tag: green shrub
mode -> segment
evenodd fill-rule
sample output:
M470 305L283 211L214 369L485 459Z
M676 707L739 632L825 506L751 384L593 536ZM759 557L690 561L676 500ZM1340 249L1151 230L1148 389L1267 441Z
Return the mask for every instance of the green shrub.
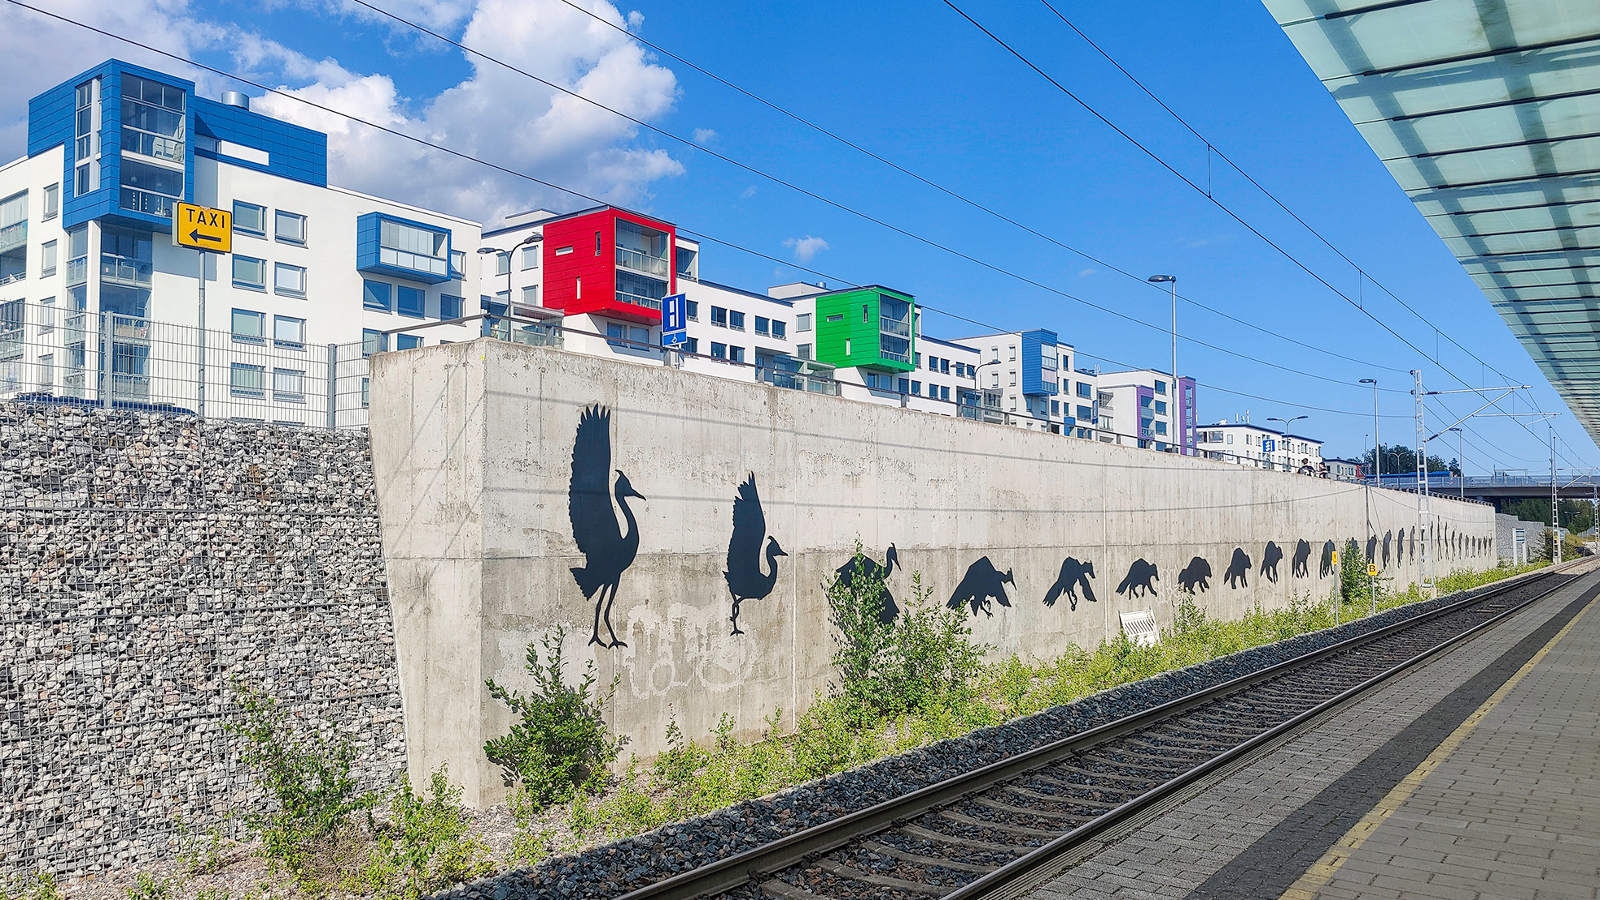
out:
M15 881L0 875L0 900L62 900L62 895L53 874L47 871L38 871L31 880L21 876Z
M442 769L431 774L427 793L415 792L408 781L402 781L389 795L388 821L374 826L369 861L351 886L386 897L416 900L456 883L473 879L492 872L488 846L469 835L469 821L460 805L461 789L449 783L446 770Z
M125 896L130 900L168 900L172 893L172 885L169 879L158 879L145 872L140 872L137 877L135 886L124 889Z
M318 848L337 841L355 811L370 811L377 801L375 795L358 791L350 769L356 752L350 741L338 733L299 733L289 725L288 715L276 700L235 680L232 693L240 714L224 727L245 740L240 759L254 769L271 802L268 812L246 814L246 825L262 839L265 856L285 865L307 890L319 890L312 869Z
M527 800L540 808L570 800L579 792L596 792L603 786L608 766L616 759L624 742L610 736L603 717L605 704L613 697L618 680L612 682L609 693L602 697L595 693L596 674L593 662L588 663L583 679L575 686L567 686L562 679L564 628L542 638L545 659L542 663L536 646L528 645L525 666L534 681L535 692L527 696L488 680L486 684L492 696L506 704L516 718L508 735L488 741L484 748L489 759L503 768L509 781L520 784Z

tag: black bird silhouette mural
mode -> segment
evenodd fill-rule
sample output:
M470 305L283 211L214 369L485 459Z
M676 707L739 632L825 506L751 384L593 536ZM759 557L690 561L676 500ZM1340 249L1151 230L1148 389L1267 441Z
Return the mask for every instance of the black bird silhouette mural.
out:
M1232 590L1241 586L1248 587L1247 576L1251 566L1251 561L1248 555L1240 548L1236 548L1232 556L1230 564L1224 575L1224 579Z
M947 603L949 609L959 609L964 604L970 604L972 614L976 615L980 610L992 618L991 597L1007 608L1011 606L1003 584L1014 584L1012 570L1000 573L986 555L970 565Z
M1417 530L1413 527L1409 541L1409 551L1411 557L1415 562L1417 550L1416 544L1418 539Z
M764 516L753 473L739 487L733 506L733 530L729 545L725 578L732 597L731 622L733 635L743 634L738 625L740 606L744 600L763 599L772 592L778 576L778 557L786 556L775 537L767 536ZM763 537L767 537L765 555L768 572L761 571Z
M627 646L615 636L610 616L621 575L634 561L640 541L636 519L626 502L629 497L645 500L632 486L625 474L617 470L614 485L608 490L607 479L611 471L610 411L597 403L582 410L574 444L569 492L569 516L576 544L586 558L586 566L571 568L572 573L585 598L595 600L594 628L590 643L610 647ZM612 504L613 494L627 524L626 534L619 527ZM608 631L609 641L602 640L597 632L603 619Z
M1209 590L1209 580L1213 573L1210 564L1206 559L1197 556L1192 558L1189 564L1179 573L1178 582L1181 589L1193 593L1197 588L1202 592Z
M1089 579L1095 576L1094 568L1092 562L1081 562L1069 556L1063 562L1057 579L1047 592L1043 601L1046 606L1053 607L1058 599L1064 594L1069 600L1069 608L1075 612L1078 599L1077 589L1081 587L1084 601L1097 602L1092 590Z
M1367 541L1366 548L1365 558L1367 562L1377 562L1377 550L1378 538L1374 533Z
M861 557L859 563L859 571L862 577L870 579L880 579L884 584L880 595L881 603L879 617L882 624L889 625L897 618L899 609L887 585L887 580L898 563L897 550L892 542L887 549L884 563L881 565L871 558ZM836 569L836 575L841 585L847 588L852 586L858 571L857 559L852 558L850 562Z
M1397 532L1396 543L1396 560L1397 564L1403 564L1406 551L1406 529L1402 528Z
M1265 548L1259 572L1268 578L1269 582L1276 584L1278 580L1278 565L1283 558L1283 551L1275 542L1269 541Z
M1333 571L1333 555L1336 551L1336 544L1330 540L1325 542L1322 549L1319 567L1319 578L1324 578L1329 576Z
M1310 543L1302 539L1297 542L1295 553L1292 559L1292 577L1303 578L1309 577L1308 563L1311 550Z
M1385 533L1383 538L1381 552L1381 564L1384 569L1389 568L1391 556L1391 544L1393 537L1393 532L1390 530Z
M1126 594L1129 598L1142 596L1146 593L1155 594L1155 588L1153 582L1159 580L1157 566L1141 558L1132 563L1126 576L1116 589L1118 595Z

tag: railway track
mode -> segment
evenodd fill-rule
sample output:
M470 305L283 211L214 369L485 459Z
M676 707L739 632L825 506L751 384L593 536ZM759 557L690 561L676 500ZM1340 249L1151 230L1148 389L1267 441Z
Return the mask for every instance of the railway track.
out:
M1548 572L1482 593L991 764L629 892L619 900L675 900L719 896L735 900L855 900L866 897L894 900L965 900L1006 891L1217 770L1331 710L1420 661L1498 622L1579 576L1562 571Z

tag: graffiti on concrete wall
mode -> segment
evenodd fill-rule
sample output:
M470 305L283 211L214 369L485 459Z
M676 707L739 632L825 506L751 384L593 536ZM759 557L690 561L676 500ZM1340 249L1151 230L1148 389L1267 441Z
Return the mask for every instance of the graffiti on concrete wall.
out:
M1240 548L1236 548L1233 552L1229 567L1224 574L1224 579L1231 589L1237 589L1242 586L1249 587L1247 578L1251 565L1251 561L1248 555Z
M1206 559L1197 556L1192 558L1188 565L1179 573L1178 582L1180 589L1192 593L1198 588L1202 593L1210 589L1209 579L1213 574L1210 564Z
M573 450L568 505L574 540L586 561L584 566L570 569L584 597L595 601L593 631L590 643L610 647L627 646L616 636L611 623L611 611L622 574L635 560L640 540L636 520L626 501L631 497L644 501L645 497L634 490L626 475L617 469L614 484L608 484L611 467L610 411L596 403L581 412ZM613 494L626 522L626 533L619 527L612 503ZM601 640L598 629L604 621L610 640Z
M1059 598L1065 595L1069 601L1069 608L1075 612L1079 598L1077 591L1081 588L1084 600L1088 602L1096 602L1089 579L1095 576L1093 562L1081 562L1072 557L1067 557L1062 564L1057 578L1045 595L1043 602L1046 606L1053 607Z
M1283 551L1275 542L1269 541L1265 548L1261 565L1259 570L1262 575L1266 576L1270 583L1276 584L1278 580L1278 566L1283 558Z
M1156 594L1153 582L1159 580L1157 565L1147 562L1144 558L1139 558L1131 565L1127 574L1116 590L1119 595L1126 594L1129 598L1142 596L1146 593Z
M745 600L766 598L774 588L778 577L778 558L786 555L776 538L767 535L765 519L754 477L752 472L739 487L732 510L733 528L728 550L727 567L724 576L732 598L730 621L733 635L743 634L738 625L740 605ZM767 570L762 569L764 536L766 540L764 557Z
M958 609L965 604L970 605L973 616L981 611L992 618L991 598L1006 607L1011 606L1004 584L1014 584L1013 575L1010 569L1002 573L997 570L986 555L970 565L947 603L949 609Z
M1293 556L1291 569L1293 577L1302 578L1309 577L1308 563L1311 552L1311 544L1305 540L1301 539L1297 543L1295 552Z

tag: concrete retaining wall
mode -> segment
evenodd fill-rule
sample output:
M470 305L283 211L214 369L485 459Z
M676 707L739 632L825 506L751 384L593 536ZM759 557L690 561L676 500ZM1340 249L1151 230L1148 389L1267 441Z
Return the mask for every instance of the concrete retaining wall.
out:
M727 712L751 735L776 707L788 722L829 684L832 645L822 584L851 559L857 540L880 562L893 543L901 565L888 584L903 603L916 570L937 600L974 605L965 588L982 581L984 560L1013 580L972 614L977 640L995 644L997 656L1055 657L1071 644L1092 646L1119 629L1118 612L1149 608L1163 625L1171 620L1180 570L1203 557L1213 574L1196 598L1211 614L1226 617L1287 603L1292 593L1327 597L1336 581L1319 573L1323 543L1367 536L1367 492L1355 485L1166 455L545 349L482 341L374 357L370 429L413 778L447 762L473 803L491 803L503 795L502 779L481 753L484 740L506 732L509 717L482 689L485 677L522 687L525 647L558 625L567 627L570 658L598 660L602 682L620 676L614 726L643 757L661 751L671 719L691 735L705 734ZM614 538L627 529L610 496L619 471L642 497L626 500L637 521L637 557L621 572L609 621L623 647L590 644L597 605L580 591L573 569L621 559L599 543L580 553L568 513L581 417L596 403L609 421L593 420L576 464L596 490L580 496ZM730 634L730 543L740 485L753 475L766 530L784 549L770 594L741 603L741 635ZM1433 508L1446 538L1439 572L1494 563L1492 508L1436 499ZM1418 575L1414 496L1375 490L1372 514L1379 547L1392 535L1385 573L1403 586ZM1094 565L1093 596L1043 603L1068 557ZM1140 559L1159 571L1149 594L1117 588ZM769 573L760 534L734 560ZM1249 559L1244 580L1225 578L1236 552ZM1284 554L1274 573L1261 571L1269 541ZM1300 540L1311 550L1305 575L1297 574L1294 556Z

